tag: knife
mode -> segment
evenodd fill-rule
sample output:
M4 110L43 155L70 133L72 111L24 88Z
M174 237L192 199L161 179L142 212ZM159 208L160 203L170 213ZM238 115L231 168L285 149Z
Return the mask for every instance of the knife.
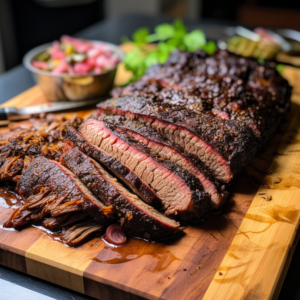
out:
M5 120L9 120L12 117L17 116L21 116L25 118L25 116L29 116L37 114L44 113L54 112L77 108L86 106L99 103L101 101L105 100L106 98L107 97L102 98L104 99L100 98L81 101L76 101L54 102L49 102L49 103L32 106L27 107L18 109L13 107L10 107L0 108L0 119L1 121Z

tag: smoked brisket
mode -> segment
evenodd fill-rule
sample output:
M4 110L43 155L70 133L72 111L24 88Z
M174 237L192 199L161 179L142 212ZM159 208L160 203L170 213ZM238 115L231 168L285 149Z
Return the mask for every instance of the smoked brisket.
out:
M127 235L149 240L165 239L181 232L180 224L176 220L200 221L213 210L220 208L226 199L229 182L250 162L260 148L273 136L278 125L290 106L291 86L277 71L273 62L259 62L255 59L241 57L219 49L210 55L201 50L191 52L175 50L164 65L151 66L140 79L122 88L117 88L112 91L113 98L98 104L96 114L84 122L75 116L69 122L63 117L49 115L45 118L23 122L21 126L11 125L11 131L0 135L0 181L15 182L20 195L24 197L25 203L16 210L4 226L17 227L33 223L40 224L51 230L59 232L61 240L68 245L77 245L89 237L103 232L109 224L119 222Z

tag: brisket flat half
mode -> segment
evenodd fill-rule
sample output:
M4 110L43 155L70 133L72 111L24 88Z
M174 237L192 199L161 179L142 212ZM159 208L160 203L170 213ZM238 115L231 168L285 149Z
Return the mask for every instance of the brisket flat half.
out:
M246 124L231 120L222 119L210 113L201 114L197 114L172 105L156 105L151 98L131 95L116 99L109 100L98 105L99 114L105 113L109 115L114 114L122 115L129 119L136 119L143 123L149 125L174 144L178 144L183 148L185 152L195 155L199 158L218 180L225 182L229 182L233 176L239 172L253 157L257 149L257 141L251 129Z
M70 149L62 156L61 160L62 164L72 171L93 193L97 198L101 200L107 205L112 205L118 214L119 220L126 233L129 235L149 240L157 240L171 237L179 232L179 223L166 217L131 193L124 187L95 161L91 158L82 152L77 148Z
M162 204L161 200L148 185L147 183L140 178L133 172L119 161L113 157L106 154L99 148L92 144L79 133L76 129L69 125L66 135L66 139L70 141L73 145L77 147L83 152L97 161L103 165L113 173L120 179L136 194L147 203L156 208L161 208Z
M89 119L83 123L79 129L81 133L87 140L118 160L146 182L152 189L162 200L164 208L168 216L177 216L181 219L200 219L207 215L211 207L211 203L209 195L203 191L203 188L198 178L197 178L186 170L169 160L163 159L156 153L152 151L146 146L124 132L118 130L110 123L106 121L98 121L94 119Z
M87 213L100 224L106 224L110 222L110 218L101 211L106 207L103 203L96 199L83 183L69 170L56 161L53 161L41 156L34 159L28 168L24 172L18 183L17 189L19 194L27 198L26 203L13 213L10 220L6 223L6 227L14 227L33 222L41 221L46 215L58 216L66 213L82 211Z
M225 190L225 185L221 186L209 173L202 162L193 155L185 153L180 145L173 145L159 133L149 126L135 120L130 120L117 116L109 116L104 119L107 120L111 120L115 125L115 127L125 132L150 148L154 152L159 154L164 159L170 160L186 170L198 178L204 189L211 197L213 207L216 208L220 207L225 201L227 194Z

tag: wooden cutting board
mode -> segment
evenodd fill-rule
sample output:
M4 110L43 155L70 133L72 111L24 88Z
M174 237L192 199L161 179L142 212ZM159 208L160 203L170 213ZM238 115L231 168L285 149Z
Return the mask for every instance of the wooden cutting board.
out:
M130 239L125 246L118 248L110 248L99 237L77 248L70 248L58 242L40 229L32 227L20 231L0 229L0 264L102 300L111 299L125 300L142 299L267 299L276 299L279 292L299 237L300 195L300 96L295 88L291 113L286 117L276 135L264 150L260 152L250 165L235 181L231 189L231 195L222 212L211 216L205 222L185 227L185 235L180 239L163 244L159 243L149 244L140 240ZM35 86L4 104L3 106L21 107L47 102L39 88ZM0 196L0 225L6 221L14 209L5 206L5 202ZM295 77L293 68L286 68L284 74L292 84ZM261 193L266 193L273 198L269 201L262 197ZM80 112L80 116L87 116L91 111Z

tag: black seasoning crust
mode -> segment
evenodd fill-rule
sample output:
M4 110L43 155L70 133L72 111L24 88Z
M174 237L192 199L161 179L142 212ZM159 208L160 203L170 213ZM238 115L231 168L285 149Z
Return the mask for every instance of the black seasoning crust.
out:
M218 117L221 112L222 117L246 123L259 139L262 144L271 137L281 117L290 107L291 88L286 80L278 74L275 63L270 62L260 63L255 59L239 57L226 51L218 51L209 57L200 51L192 54L175 50L166 64L150 68L140 80L112 93L115 98L129 94L146 95L153 98L153 103L162 104L178 105L190 111L200 113L204 111L213 111Z
M199 96L203 92L203 96L207 99L212 99L218 96L222 96L228 88L227 79L222 82L222 79L226 76L236 79L247 79L248 75L251 71L258 64L257 61L236 56L224 51L217 51L212 56L208 56L204 51L198 50L193 53L175 50L170 56L167 62L163 65L157 65L149 68L143 77L139 80L127 86L122 89L118 88L112 91L112 97L117 97L132 93L153 93L160 92L164 89L170 87ZM206 91L198 90L205 88Z
M118 212L122 225L126 232L129 236L138 237L149 241L152 240L158 240L167 239L173 237L181 232L181 230L178 223L174 223L170 224L166 222L159 222L157 218L145 213L139 209L134 205L128 201L123 198L119 197L114 201L114 205Z
M133 194L128 191L116 181L114 181L112 176L107 173L104 169L89 157L76 148L67 151L62 158L62 163L77 175L82 182L92 191L94 195L103 201L107 205L112 205L118 215L120 221L127 235L150 240L155 240L165 238L169 238L178 233L179 229L179 224L165 217L151 207L145 204Z
M253 133L249 127L247 127L245 123L240 124L235 121L217 118L215 115L207 113L199 115L194 113L183 110L174 111L174 110L168 114L164 113L160 113L160 119L187 129L194 133L196 136L200 137L208 144L220 153L230 166L230 169L233 175L237 174L254 156L257 149L257 141Z
M254 59L241 57L224 51L217 51L210 56L206 55L203 51L197 51L193 54L177 50L171 54L168 61L163 65L155 66L151 67L141 79L121 89L119 88L112 92L112 96L117 97L132 93L139 93L153 94L168 90L180 90L188 94L197 96L205 100L212 101L223 98L229 101L238 99L240 93L245 85L254 81L260 80L264 85L265 90L273 84L281 89L287 84L287 81L281 77L275 69L276 65L271 62L260 63ZM280 85L277 84L280 80Z
M112 157L107 155L90 143L73 127L69 126L66 134L66 138L76 146L83 152L93 158L100 163L101 163L116 175L120 179L141 198L147 203L157 208L161 208L161 200L142 179L139 178L125 166L116 159Z
M72 180L70 175L66 173L61 165L44 157L40 156L33 160L29 167L25 171L18 184L17 189L20 195L27 196L27 197L34 193L35 194L39 192L41 188L45 187L45 188L54 192L59 196L65 195L63 203L78 199L80 210L83 210L94 215L98 218L106 220L107 218L100 210L105 206L90 194L85 193L81 186ZM74 175L75 179L79 180Z
M114 199L120 195L113 186L106 181L106 177L108 178L112 177L100 166L98 170L95 163L91 158L83 153L76 147L68 150L61 158L61 163L67 168L75 174L87 187L92 193L106 205L111 205Z
M121 115L129 119L134 119L151 126L174 144L179 144L185 151L198 156L218 181L229 182L254 156L258 148L264 145L273 135L284 114L290 107L291 88L286 80L278 74L275 63L269 62L259 63L256 59L242 57L220 50L209 56L200 50L192 53L177 50L172 53L165 64L151 67L141 79L121 89L116 89L112 94L114 98L98 105L98 115ZM197 150L185 146L193 137L183 131L184 127L211 146L215 151L205 150L208 146L197 143ZM170 129L170 124L176 124L175 128ZM226 160L226 166L219 155ZM204 150L205 154L201 150L201 146Z
M186 220L190 219L195 220L200 219L206 216L211 208L211 203L209 195L203 191L203 187L198 178L193 175L187 170L183 168L171 161L166 159L161 158L159 154L152 151L145 145L139 142L134 138L129 135L125 132L121 130L117 130L112 123L107 120L101 121L117 136L121 139L128 145L134 148L150 157L157 163L165 168L171 172L183 181L188 188L193 192L191 199L193 202L193 208L187 211L177 211L178 217L182 220Z

